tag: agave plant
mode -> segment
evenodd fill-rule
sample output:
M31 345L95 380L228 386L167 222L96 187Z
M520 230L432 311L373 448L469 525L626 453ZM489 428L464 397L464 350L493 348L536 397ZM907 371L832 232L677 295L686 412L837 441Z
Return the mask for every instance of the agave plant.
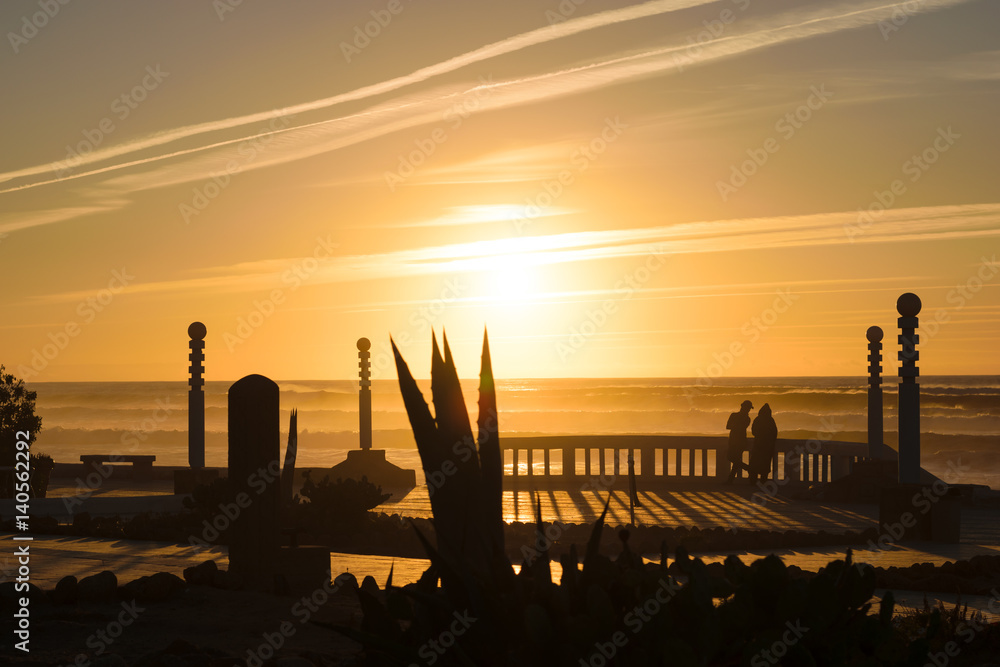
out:
M432 356L433 417L397 348L393 345L401 391L428 480L444 470L447 478L431 496L437 547L417 530L432 565L418 582L401 587L392 586L392 571L383 591L370 577L356 590L363 613L362 627L329 626L364 645L363 665L404 667L415 664L522 667L597 665L656 665L821 664L925 664L928 640L904 637L891 623L893 600L887 595L878 614L869 614L876 579L870 566L855 567L849 549L845 559L832 562L811 580L794 579L780 559L772 555L747 566L733 555L714 570L679 546L668 568L666 543L661 546L660 563L647 563L628 547L628 531L621 531L622 552L614 561L598 552L608 505L594 526L580 567L576 545L561 555L562 579L553 583L540 501L535 499L536 528L541 546L539 556L516 574L504 554L501 502L502 482L495 393L487 338L484 334L477 441L473 441L471 426L446 338L443 357L434 338Z
M434 417L393 340L392 345L401 392L427 479L443 478L443 482L433 490L430 497L439 552L446 559L467 562L485 576L490 564L505 554L502 512L502 462L500 450L495 386L489 352L488 335L484 332L479 392L478 441L473 439L470 420L446 335L443 339L443 357L438 347L436 336L432 336L431 392L435 410Z

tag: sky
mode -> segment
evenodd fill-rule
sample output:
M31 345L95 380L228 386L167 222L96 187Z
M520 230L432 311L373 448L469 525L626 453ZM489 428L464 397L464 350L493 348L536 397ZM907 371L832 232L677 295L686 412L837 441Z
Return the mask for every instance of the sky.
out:
M998 373L1000 203L996 179L1000 162L1000 4L990 0L722 1L462 0L78 2L12 0L2 3L0 162L0 364L29 382L186 379L188 324L206 324L206 378L221 381L259 372L276 380L356 378L358 338L370 338L374 378L395 378L388 342L392 335L417 378L429 375L431 334L446 331L462 377L475 377L485 328L497 377L700 377L866 375L868 326L885 330L885 375L897 371L897 297L911 291L921 298L919 364L922 375Z

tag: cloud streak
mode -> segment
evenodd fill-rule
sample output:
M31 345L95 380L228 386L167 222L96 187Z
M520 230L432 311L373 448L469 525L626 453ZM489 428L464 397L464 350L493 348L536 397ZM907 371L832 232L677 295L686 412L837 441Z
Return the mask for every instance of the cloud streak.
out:
M331 257L309 280L313 285L429 275L505 271L512 265L535 266L647 256L653 253L669 255L710 253L841 244L851 243L844 229L857 222L857 212L838 212L809 215L694 222L646 228L563 233L551 235L518 237L408 249L377 254ZM994 238L1000 236L1000 203L914 208L889 211L862 236L855 239L858 244L970 238ZM129 294L181 294L189 291L227 293L267 290L281 284L280 275L301 258L262 260L209 270L212 275L130 285ZM35 301L54 302L77 301L91 294L87 290L39 297Z
M175 142L218 132L230 132L273 119L276 112L259 113L171 130L123 145L96 151L87 158L92 168L60 178L51 178L52 164L0 174L0 182L26 181L0 190L1 194L124 170L137 171L109 178L86 189L84 198L123 199L131 192L205 180L224 171L246 141L270 138L268 148L252 161L241 165L241 170L251 170L287 163L336 150L427 123L440 122L444 113L464 95L488 93L482 104L483 110L508 108L546 101L677 70L678 56L690 47L678 40L670 45L638 53L619 54L585 65L474 87L450 86L382 102L362 112L302 124L284 129L270 129L152 155L140 155ZM400 77L345 93L279 111L286 116L330 109L342 103L373 98L486 60L598 28L705 4L695 0L662 0L588 16L521 34ZM696 64L703 64L780 44L875 24L890 17L905 3L901 1L798 10L741 25L743 31L704 43ZM38 217L33 224L46 224L67 219L90 209L90 202L65 208L65 213ZM924 0L918 11L932 11L960 4L969 0ZM130 155L133 159L97 166ZM140 171L144 167L154 164L158 167Z

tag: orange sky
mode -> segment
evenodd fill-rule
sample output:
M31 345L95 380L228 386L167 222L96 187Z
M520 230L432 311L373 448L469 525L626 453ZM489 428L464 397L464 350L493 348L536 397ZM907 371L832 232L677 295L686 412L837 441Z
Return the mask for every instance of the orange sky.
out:
M0 77L5 89L0 160L0 275L3 281L0 363L27 380L183 380L187 369L186 326L196 319L207 324L207 377L219 381L258 372L277 379L355 378L357 338L372 339L375 378L395 377L386 349L393 334L418 377L428 374L430 330L446 328L462 375L476 374L483 327L489 328L495 371L501 377L864 375L867 368L864 332L873 323L886 329L886 373L895 374L895 300L910 290L923 298L920 366L924 374L998 374L1000 202L997 197L1000 101L1000 4L986 0L777 2L668 0L629 4L546 2L327 3L318 1L274 3L71 3L43 21L34 2L3 2Z

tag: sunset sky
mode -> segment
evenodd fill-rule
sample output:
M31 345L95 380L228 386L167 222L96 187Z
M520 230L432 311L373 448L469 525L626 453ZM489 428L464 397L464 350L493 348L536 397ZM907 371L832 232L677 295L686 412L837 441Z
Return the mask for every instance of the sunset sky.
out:
M498 377L861 375L867 373L865 329L874 324L886 330L886 374L896 373L896 297L911 290L922 298L919 365L923 374L999 374L1000 270L996 254L1000 245L1000 3L993 0L827 1L758 0L614 2L596 0L392 1L219 0L71 2L12 0L0 4L2 106L0 166L0 363L27 380L184 380L187 370L187 324L198 319L207 325L207 379L221 381L259 372L277 380L356 378L358 337L370 337L376 378L396 377L386 352L391 333L419 378L429 374L431 330L446 329L462 376L477 374L483 327L488 327Z

